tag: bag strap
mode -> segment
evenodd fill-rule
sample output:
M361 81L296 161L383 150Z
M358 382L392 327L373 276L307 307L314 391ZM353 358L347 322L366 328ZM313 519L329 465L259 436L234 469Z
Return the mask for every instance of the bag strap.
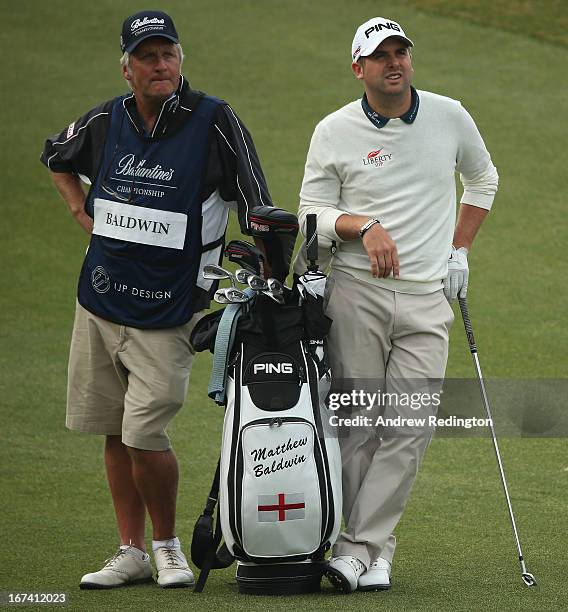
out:
M207 552L206 556L201 568L199 576L194 589L194 592L198 593L202 592L210 572L216 559L217 550L219 546L222 536L220 521L220 513L217 512L214 535L211 546ZM208 499L204 510L204 514L212 517L218 500L220 476L220 470L221 458L219 458Z
M228 305L224 310L216 335L213 363L208 389L208 396L218 404L223 405L226 399L226 387L228 367L232 348L235 338L239 319L243 311L241 303ZM254 292L249 287L244 292L250 297L254 297Z
M209 495L203 513L209 516L212 516L218 501L219 493L220 472L220 468L221 458L219 458L216 469L213 479L212 484Z

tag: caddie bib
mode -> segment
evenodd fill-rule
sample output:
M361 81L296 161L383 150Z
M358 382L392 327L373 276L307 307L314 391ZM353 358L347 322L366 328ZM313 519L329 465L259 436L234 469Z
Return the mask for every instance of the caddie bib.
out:
M96 180L89 193L85 209L94 219L93 233L80 275L78 291L78 302L90 311L110 321L141 328L166 328L180 325L191 319L199 265L203 250L201 226L202 218L200 194L212 124L219 101L204 95L193 111L179 110L175 112L191 112L189 119L174 135L159 139L140 134L129 118L125 106L126 96L117 99L113 107L110 126L102 161Z

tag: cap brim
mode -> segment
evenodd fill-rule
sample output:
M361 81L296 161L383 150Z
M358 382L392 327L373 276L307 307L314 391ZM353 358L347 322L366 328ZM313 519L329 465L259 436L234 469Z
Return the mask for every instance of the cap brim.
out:
M394 34L386 36L376 43L371 44L367 47L361 50L356 59L352 59L355 63L359 58L368 56L372 54L383 41L389 38L397 38L405 42L408 46L413 47L414 45L412 41L408 38L404 36L398 34Z
M148 32L135 41L130 44L129 46L125 48L125 52L130 53L142 42L148 38L157 37L165 38L176 44L180 42L178 39L170 35L157 32Z

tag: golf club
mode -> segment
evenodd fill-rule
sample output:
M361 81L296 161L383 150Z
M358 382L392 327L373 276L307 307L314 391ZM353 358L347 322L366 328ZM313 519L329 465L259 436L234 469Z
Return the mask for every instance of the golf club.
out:
M283 305L285 302L283 294L276 293L276 294L268 290L265 290L260 292L273 300L274 301L281 305Z
M226 291L226 296L230 303L246 303L252 298L242 291L238 289L234 288L224 290Z
M308 262L308 272L318 272L318 267L317 263L318 255L318 247L317 224L317 216L314 214L309 214L306 218L306 251Z
M264 272L264 263L265 259L261 250L254 245L248 242L240 240L232 240L227 246L225 250L225 255L232 263L236 263L250 272L257 275L263 276Z
M232 287L236 286L234 278L232 274L228 271L224 269L220 266L212 264L208 264L204 266L202 273L203 278L210 280L214 280L221 281L219 280L229 279Z
M247 283L250 288L254 291L259 292L268 291L268 285L266 281L258 275L251 274L247 279Z
M246 303L251 299L248 295L238 289L234 288L223 288L216 291L214 295L214 299L217 303L224 304Z
M220 304L228 304L230 303L226 295L226 289L219 289L215 292L214 297L214 301Z
M236 280L240 283L248 286L248 278L254 274L248 270L246 269L240 268L236 270L235 275Z
M468 310L466 298L459 298L458 300L469 346L475 366L480 387L482 397L488 419L502 484L518 552L518 556L521 569L521 577L524 583L528 586L534 586L537 584L534 575L528 572L525 564L508 489L504 470L499 449L488 398L484 383L472 326Z
M267 281L268 289L271 293L281 295L283 294L283 286L281 282L276 279L270 277Z

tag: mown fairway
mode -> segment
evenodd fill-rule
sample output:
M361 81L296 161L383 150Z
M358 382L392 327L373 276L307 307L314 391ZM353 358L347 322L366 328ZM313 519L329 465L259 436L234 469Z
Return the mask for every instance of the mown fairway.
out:
M79 576L98 567L117 545L113 514L102 466L101 439L66 432L64 423L67 357L77 277L87 240L66 211L38 160L45 139L94 105L125 90L118 66L121 20L149 3L117 2L2 0L2 169L0 239L4 279L0 295L2 448L2 591L68 592L73 610L283 609L490 610L566 610L568 453L566 438L502 439L502 451L526 558L540 585L530 591L521 582L490 439L434 439L399 530L392 592L341 597L325 585L322 595L289 599L239 597L232 568L213 574L202 596L183 590L164 592L154 585L107 592L79 592ZM153 3L173 15L186 53L184 72L194 87L229 100L253 134L275 203L294 212L311 131L323 116L361 94L349 68L350 45L356 26L377 13L399 20L414 43L415 86L460 99L475 118L502 178L495 206L471 253L470 306L485 375L490 378L567 378L568 317L566 196L567 4L561 1L425 2L260 1L173 1ZM208 491L219 448L223 411L205 397L211 358L202 354L195 362L187 404L169 430L182 468L178 532L188 552L192 529ZM459 318L453 328L448 376L468 378L474 374ZM229 238L238 236L233 221Z

